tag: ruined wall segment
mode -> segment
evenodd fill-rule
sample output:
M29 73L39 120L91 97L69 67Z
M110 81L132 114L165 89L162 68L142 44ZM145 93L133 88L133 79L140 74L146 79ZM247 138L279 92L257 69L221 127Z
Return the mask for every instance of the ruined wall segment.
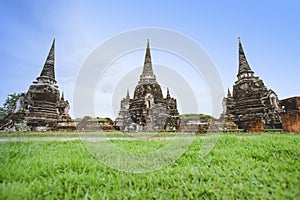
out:
M300 96L296 96L298 97L293 97L281 100L280 103L283 109L281 113L281 115L283 131L289 132L300 133Z

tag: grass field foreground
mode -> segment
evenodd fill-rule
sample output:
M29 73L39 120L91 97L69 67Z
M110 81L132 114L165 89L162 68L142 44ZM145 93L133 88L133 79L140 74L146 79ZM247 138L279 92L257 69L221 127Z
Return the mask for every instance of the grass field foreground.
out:
M300 174L299 170L300 162L300 135L282 134L259 134L255 135L221 135L214 149L204 158L198 154L205 137L196 137L188 150L175 162L169 166L157 171L137 174L127 173L112 169L102 164L88 151L80 140L74 141L40 141L4 142L0 143L0 199L129 199L198 199L202 198L213 199L300 199ZM114 144L127 151L135 153L145 153L168 145L171 141L121 141L115 140Z

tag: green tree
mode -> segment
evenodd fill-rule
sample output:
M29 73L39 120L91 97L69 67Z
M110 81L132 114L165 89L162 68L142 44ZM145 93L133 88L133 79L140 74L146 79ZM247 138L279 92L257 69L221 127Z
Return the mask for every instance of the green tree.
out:
M195 120L195 119L200 120L207 121L209 119L214 119L212 116L200 113L199 114L193 113L189 114L182 114L181 117L182 120L192 120L190 119Z
M0 107L0 120L4 118L4 117L10 113L12 113L14 109L15 105L17 101L21 95L21 93L12 93L14 94L9 94L7 98L6 99L5 104L4 102L3 107Z
M0 107L0 120L1 120L6 116L5 111L3 107Z

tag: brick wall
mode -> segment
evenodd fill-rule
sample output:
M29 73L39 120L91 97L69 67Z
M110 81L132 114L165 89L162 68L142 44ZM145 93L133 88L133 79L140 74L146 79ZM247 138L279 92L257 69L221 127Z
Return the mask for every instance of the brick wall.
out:
M283 111L281 114L281 116L283 131L289 132L300 133L300 98L299 96L297 97L293 97L281 100L280 103L282 107L283 105Z
M282 121L283 131L289 132L300 133L300 111L296 111L298 110L294 111L290 111L281 113L281 117Z

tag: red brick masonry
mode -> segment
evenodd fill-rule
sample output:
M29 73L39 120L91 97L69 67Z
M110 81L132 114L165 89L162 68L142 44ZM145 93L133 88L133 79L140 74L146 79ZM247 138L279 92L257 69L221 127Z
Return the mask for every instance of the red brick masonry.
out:
M283 106L283 111L281 114L281 116L283 131L298 133L300 133L300 98L299 96L297 97L293 97L285 99L280 101L281 106Z

